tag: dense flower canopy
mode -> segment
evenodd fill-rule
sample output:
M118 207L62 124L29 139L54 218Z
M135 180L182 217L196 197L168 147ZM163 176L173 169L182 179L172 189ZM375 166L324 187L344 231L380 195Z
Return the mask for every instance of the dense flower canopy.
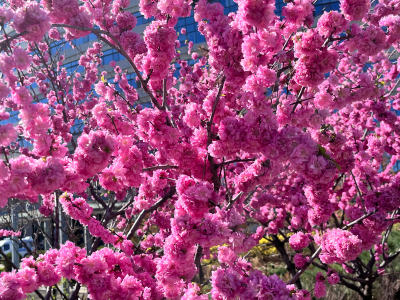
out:
M292 0L282 9L282 18L275 15L275 2L270 0L237 0L239 11L224 16L222 4L200 0L194 5L191 0L140 0L141 13L147 18L154 17L142 36L133 30L137 23L136 17L126 10L129 0L77 0L45 0L37 1L7 0L0 10L2 33L0 60L0 121L8 121L11 114L18 114L18 124L2 122L0 126L0 205L4 207L11 198L41 203L40 213L52 217L60 208L71 218L86 226L96 242L89 252L69 241L35 257L24 258L19 270L0 274L0 299L19 300L43 286L51 287L64 278L77 281L70 299L75 299L81 286L86 285L91 299L226 299L311 299L311 295L324 297L327 283L349 285L349 276L329 268L338 263L348 274L355 273L351 264L365 250L371 250L370 279L357 282L361 294L369 299L368 288L380 273L400 252L389 255L385 244L393 224L398 222L400 203L400 178L395 169L400 153L400 133L398 80L400 67L397 61L400 38L400 1L384 0L371 6L370 0L340 0L340 10L314 16L314 0ZM293 234L286 241L297 254L286 261L292 279L286 283L276 275L268 276L256 269L241 254L249 252L263 237L276 236L283 232ZM53 51L50 45L61 40L67 43L91 33L99 38L80 55L79 65L83 71L70 73L63 66L64 56ZM191 10L207 45L201 52L188 40L188 51L195 63L191 65L181 57L182 45L174 28L179 18L190 16ZM139 91L128 82L126 72L113 61L104 70L101 57L105 48L118 50L135 72L142 91L151 99L153 108L143 108L139 103ZM211 290L208 295L202 288L201 260L210 257L213 246L218 248L212 255L219 261L210 278ZM313 292L301 288L300 276L318 256L321 263ZM98 221L88 200L95 200L107 213ZM84 126L77 142L72 135L77 121ZM258 224L256 232L243 226L249 219ZM117 211L113 205L124 200L124 205ZM307 247L313 252L306 258L302 252ZM98 249L100 239L110 247ZM106 202L100 192L109 196Z

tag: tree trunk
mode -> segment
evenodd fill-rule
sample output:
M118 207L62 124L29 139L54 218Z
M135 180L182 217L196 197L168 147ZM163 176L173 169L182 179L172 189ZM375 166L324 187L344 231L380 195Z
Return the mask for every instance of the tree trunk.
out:
M291 275L295 276L297 272L294 264L291 260L289 256L286 251L284 242L280 241L280 239L275 235L272 236L273 239L273 243L280 254L287 267L286 268ZM295 284L298 289L302 289L300 278L295 282Z

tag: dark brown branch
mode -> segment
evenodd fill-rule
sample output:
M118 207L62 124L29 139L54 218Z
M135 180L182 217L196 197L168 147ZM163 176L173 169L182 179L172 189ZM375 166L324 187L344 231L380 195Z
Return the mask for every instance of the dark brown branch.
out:
M6 163L9 168L11 168L7 154L7 153L4 147L2 147L2 150L5 157Z
M365 215L364 215L356 220L348 224L341 229L344 230L345 230L356 224L361 221L365 219L366 218L367 218L376 212L376 210L375 210L371 212Z
M166 100L167 96L167 81L166 77L163 81L163 101L162 106L164 109L165 111L167 104Z
M55 202L55 227L54 240L53 244L56 249L59 249L60 247L60 238L59 234L60 224L59 216L60 212L59 197L57 193L58 192L54 192Z
M338 229L340 226L339 221L336 216L334 212L332 215L332 216L334 220L335 225Z
M216 108L220 99L226 78L224 75L220 84L217 96L213 105L212 112L209 120L207 123L207 146L209 146L212 142L212 125L215 113ZM218 166L215 163L214 159L211 155L207 155L208 160L210 164L210 170L212 175L211 179L214 185L214 191L219 191L220 185L221 187L221 182L220 182L217 170Z
M20 37L29 33L28 31L24 31L16 35L9 37L7 35L7 39L1 42L0 43L0 47L4 46L2 44L7 42L9 46L10 44L10 42L15 39ZM3 26L2 26L3 28L5 27ZM4 30L5 32L5 29Z
M225 76L224 76L221 81L217 96L213 105L212 112L208 123L209 127L209 138L211 138L211 128L213 120L215 115L215 111L222 93L222 89L223 89L226 78ZM208 145L212 143L210 142L208 142Z
M108 208L108 207L104 200L100 198L94 190L94 186L93 188L92 184L89 184L89 189L91 194L96 201L100 203L103 207L103 208L107 210Z
M361 297L362 297L366 296L362 293L361 289L354 284L348 282L342 278L341 278L339 283L358 293Z
M63 298L67 300L68 300L68 297L63 293L62 292L58 286L57 283L55 286L58 291L62 297Z
M250 158L252 159L237 159L225 162L223 162L216 165L219 167L224 166L232 163L241 162L246 162L255 161L255 158Z
M229 210L234 204L243 194L243 192L241 192L235 196L236 197L232 199L229 203L226 208L226 210Z
M370 281L361 278L355 277L353 277L339 273L338 274L340 278L348 279L349 280L358 282L367 284ZM322 270L328 271L328 266L317 263L315 261L311 263L314 265Z
M78 298L79 291L81 286L82 285L78 282L76 285L76 286L72 294L71 295L70 300L77 300Z
M178 166L168 165L162 165L160 166L156 166L145 168L142 169L142 172L149 171L151 171L160 169L164 170L169 169L178 169Z
M365 213L366 211L365 207L364 202L361 191L360 190L355 177L351 169L350 172L350 173L353 179L357 190L360 198L362 202L364 211Z
M175 194L176 190L176 188L175 187L171 187L169 191L164 195L164 197L157 202L151 207L147 209L142 210L135 222L134 224L127 235L127 240L131 239L133 235L139 227L142 221L147 214L152 212L156 210L162 205Z
M296 103L295 104L291 113L292 114L294 113L297 107L300 102L299 102L305 90L305 87L303 86L300 91L297 97Z
M147 84L151 78L151 74L153 73L153 69L150 69L149 74L148 74L146 79L145 80L146 85Z
M202 250L203 252L203 247L202 247L199 245L198 244L194 260L199 273L198 274L198 282L201 286L204 281L204 275L201 264L201 259L203 255Z
M46 295L44 299L46 300L50 300L51 295L52 287L48 287L47 286Z
M293 276L297 275L296 274L296 269L294 264L291 260L285 248L285 243L281 241L277 235L272 235L273 243L276 249L277 249L281 256L286 266L287 271ZM302 289L300 278L299 277L295 283L298 289Z
M384 260L379 266L379 268L383 268L387 265L389 264L400 255L400 248L398 251L384 259ZM377 274L377 271L376 272Z
M291 33L291 34L285 42L283 46L282 50L284 50L291 39L293 37L294 33Z

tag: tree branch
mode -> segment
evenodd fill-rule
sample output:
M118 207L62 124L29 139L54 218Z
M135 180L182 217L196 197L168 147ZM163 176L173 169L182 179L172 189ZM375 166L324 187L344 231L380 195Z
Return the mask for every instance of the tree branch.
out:
M44 299L46 300L50 300L51 295L52 287L47 287L46 295Z
M296 275L288 282L288 284L292 284L297 281L297 280L307 269L312 263L322 250L321 245L314 253L311 257L306 263L304 267L300 269ZM350 223L343 227L342 230L345 230L361 221L366 218L370 216L377 211L375 211L374 209L374 211L369 213Z
M94 190L94 186L93 188L92 184L89 184L89 189L91 194L95 200L101 204L104 209L108 210L108 207L104 200L100 198Z
M194 260L199 273L199 283L201 286L204 281L204 275L201 264L201 259L203 255L202 250L203 252L203 247L202 247L199 245L198 244Z
M223 162L216 165L219 167L224 166L232 163L241 162L246 162L255 161L255 158L250 158L252 159L237 159L225 162Z
M361 192L359 188L355 177L352 171L353 170L350 170L350 174L351 174L355 184L357 190L360 198L361 199L364 211L365 213L366 211L366 209L364 204L364 200L363 200Z
M222 93L222 89L223 89L226 78L225 76L224 76L221 81L217 96L213 105L212 111L208 124L210 128L209 131L209 138L211 138L211 128L214 116L215 116L215 111ZM211 144L211 142L207 144Z
M229 203L226 208L226 210L229 210L234 204L243 194L243 192L241 192L237 194Z
M300 102L299 101L301 98L305 90L305 87L303 86L300 91L297 97L296 103L295 103L291 113L292 114L294 113L297 107Z
M77 300L78 298L79 291L81 286L82 285L78 282L76 285L76 286L72 294L71 295L70 300Z
M164 197L157 202L151 207L147 209L142 210L135 222L134 224L127 235L127 240L131 239L133 235L139 227L146 214L150 213L156 210L169 199L174 195L176 191L176 187L171 187L169 191L164 195Z
M166 100L167 96L167 80L166 77L163 81L163 101L162 106L164 109L165 111L167 103L166 101L168 100Z
M145 168L142 169L142 172L151 171L160 169L164 170L169 169L178 169L178 166L168 165L163 165L159 166L156 166Z

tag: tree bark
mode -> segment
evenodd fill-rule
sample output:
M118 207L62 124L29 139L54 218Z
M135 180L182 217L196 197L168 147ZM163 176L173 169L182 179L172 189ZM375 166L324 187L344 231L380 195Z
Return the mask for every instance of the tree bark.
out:
M286 268L291 275L295 276L297 272L294 264L287 253L284 242L280 241L279 237L276 235L272 235L273 241L273 243L280 254L283 260L287 267ZM295 282L294 283L298 289L302 289L300 278Z

